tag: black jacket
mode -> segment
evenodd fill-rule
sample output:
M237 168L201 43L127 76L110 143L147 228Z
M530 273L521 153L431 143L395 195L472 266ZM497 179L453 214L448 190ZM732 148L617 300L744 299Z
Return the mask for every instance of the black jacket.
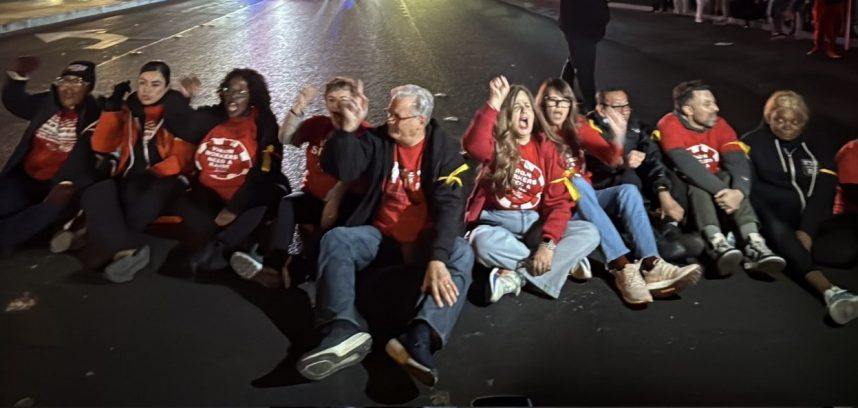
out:
M5 176L16 171L22 171L23 162L31 148L32 142L37 130L53 116L62 110L61 106L56 95L56 89L53 85L50 90L35 94L29 94L26 90L27 81L9 78L4 85L2 91L2 101L7 110L16 116L29 121L29 124L12 154L4 166L1 174ZM101 111L100 103L91 94L87 94L83 102L77 109L78 118L77 125L77 141L69 157L54 177L51 183L56 183L67 180L74 181L76 185L85 185L91 182L93 175L91 170L92 166L89 138L91 137L93 125L99 118ZM87 163L81 163L79 159L85 159Z
M625 156L634 149L647 154L642 164L635 170L624 166L616 167L611 167L592 155L586 154L587 170L592 173L591 181L595 189L601 189L622 184L633 184L639 187L643 192L644 188L655 194L662 188L671 189L671 183L667 173L667 168L663 161L659 145L651 137L652 129L642 124L633 117L628 124L624 149ZM605 139L611 141L613 137L610 129L594 111L587 115L588 122L598 128Z
M606 0L561 0L559 19L559 25L562 31L569 35L589 38L598 40L604 37L607 25L610 19L610 14Z
M751 148L749 154L752 170L752 183L751 198L756 210L774 212L782 218L793 219L800 217L799 229L813 236L820 223L831 216L837 181L834 157L837 150L836 144L823 139L807 137L803 135L794 140L787 142L778 139L771 131L768 125L763 123L756 129L742 136L741 140Z
M465 164L459 141L446 135L433 118L426 129L427 134L421 171L421 184L426 197L431 223L431 260L438 260L447 263L456 238L464 233L465 188L457 183L446 182L441 178L448 176ZM353 214L346 222L346 226L372 225L381 204L383 184L392 170L395 141L388 136L387 124L370 130L361 137L338 130L327 142L321 158L322 167L325 172L344 182L353 181L364 175L369 183L369 190ZM464 185L469 185L474 169L460 175Z

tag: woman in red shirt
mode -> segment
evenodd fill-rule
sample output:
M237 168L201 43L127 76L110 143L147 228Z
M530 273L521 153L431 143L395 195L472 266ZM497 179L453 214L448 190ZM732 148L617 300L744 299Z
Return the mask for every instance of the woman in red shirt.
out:
M477 113L463 139L463 146L470 157L483 163L483 169L474 195L469 204L467 221L477 225L469 236L478 261L492 270L489 280L492 303L507 293L518 294L525 283L529 283L547 295L556 299L570 271L598 245L598 233L593 225L584 221L570 221L573 202L563 182L564 172L563 154L565 147L550 130L542 117L534 111L533 97L527 89L519 85L510 86L504 76L493 79L490 83L490 98ZM535 231L541 226L542 239L535 254L531 257L531 249L522 241L531 230Z

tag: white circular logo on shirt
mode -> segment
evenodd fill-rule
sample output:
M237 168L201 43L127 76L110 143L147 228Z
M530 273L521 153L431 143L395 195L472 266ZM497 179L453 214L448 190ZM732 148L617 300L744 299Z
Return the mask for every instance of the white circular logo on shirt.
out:
M520 164L516 169L513 176L513 187L503 196L496 195L496 200L501 207L511 209L520 209L525 210L537 207L541 199L543 187L545 183L543 173L539 167L527 160L521 159Z
M229 180L246 175L253 166L252 160L249 152L245 145L238 140L222 138L212 138L201 143L197 150L195 158L195 162L197 169L206 173L207 176L218 180Z

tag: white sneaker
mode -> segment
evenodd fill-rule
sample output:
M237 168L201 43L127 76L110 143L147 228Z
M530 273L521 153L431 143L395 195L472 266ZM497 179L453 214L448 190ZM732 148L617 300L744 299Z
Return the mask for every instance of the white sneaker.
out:
M233 253L230 259L230 265L235 272L241 277L247 280L249 280L263 270L263 263L256 259L249 254L238 251Z
M592 278L592 271L590 263L587 257L583 257L578 263L569 273L569 276L575 279L582 280L588 280Z
M497 302L501 297L512 292L516 297L520 294L521 288L523 285L522 279L517 272L513 271L503 274L499 273L500 268L495 268L490 273L489 280L491 292L490 302L493 303Z
M615 276L615 284L624 301L630 304L644 304L653 302L653 297L648 289L645 281L640 272L640 262L626 264L622 270L613 270L609 271Z
M643 273L647 288L655 296L669 296L697 283L702 278L702 267L697 264L692 264L681 267L672 264L660 258L655 264L652 270Z
M834 321L840 325L844 325L858 316L858 296L838 287L834 286L824 292L824 296L829 314Z

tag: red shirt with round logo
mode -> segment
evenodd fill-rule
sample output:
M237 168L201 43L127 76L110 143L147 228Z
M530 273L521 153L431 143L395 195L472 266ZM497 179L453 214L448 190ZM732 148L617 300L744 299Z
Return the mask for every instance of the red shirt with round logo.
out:
M700 132L687 128L675 113L669 113L662 118L657 125L660 136L660 144L664 152L679 148L686 150L712 173L718 173L720 169L721 155L730 152L743 152L742 148L733 129L723 118L719 117L713 127Z
M491 204L495 209L522 210L537 209L540 203L545 183L545 179L543 171L539 164L540 160L536 143L532 138L527 144L518 146L520 157L514 173L512 187L502 196L495 194Z
M324 172L321 166L320 158L326 141L330 138L335 129L330 117L326 116L314 116L301 123L291 143L295 146L299 146L306 142L308 146L306 152L306 175L302 189L322 201L331 189L335 186L338 180ZM367 187L365 183L355 182L348 191L355 193L364 193ZM370 127L368 123L362 123L356 134L360 136Z
M383 235L394 238L398 242L404 243L417 241L418 236L428 225L428 209L424 193L421 184L421 166L425 143L425 139L418 144L410 147L396 145L394 153L394 158L391 172L383 184L383 191L382 200L373 225L381 231Z
M230 119L212 129L198 146L195 156L195 166L199 170L198 179L201 184L215 191L225 202L230 200L240 187L244 184L247 175L255 164L258 146L257 141L257 128L255 120L257 116L255 112L250 115Z
M60 112L54 115L40 127L36 131L31 143L30 149L23 162L24 171L32 178L36 180L50 180L58 171L62 165L67 159L77 140L76 128L78 117L75 111L69 112Z

